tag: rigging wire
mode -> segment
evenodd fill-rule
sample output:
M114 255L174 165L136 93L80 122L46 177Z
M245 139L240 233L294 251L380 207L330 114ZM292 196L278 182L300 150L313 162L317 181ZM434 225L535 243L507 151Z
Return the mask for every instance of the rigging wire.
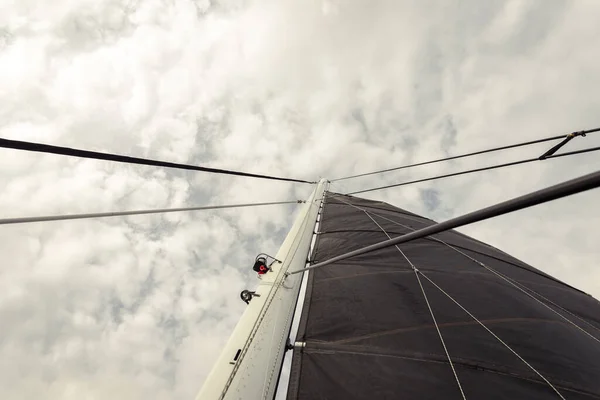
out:
M600 170L592 173L515 198L439 223L423 228L393 239L384 241L336 256L324 261L305 268L287 272L286 275L301 273L307 270L322 267L336 262L384 248L418 239L459 227L530 207L600 187Z
M398 245L395 245L396 248L406 260L410 265L412 269L415 274L417 280L436 329L445 353L447 357L452 371L463 399L466 400L466 397L456 371L448 350L437 321L419 276L419 270L415 266L405 254L399 247ZM369 212L363 209L363 211L380 229L389 239L393 239L385 230L369 213Z
M528 292L531 292L563 311L573 316L594 329L600 331L600 329L589 322L552 301L534 290L515 280L509 277L460 250L456 247L444 241L433 236L428 236L426 238L444 245L476 263L490 272L509 283L517 289L527 295L553 312L582 332L594 340L600 343L600 340L560 313L549 306L538 298ZM415 231L416 229L376 213L357 206L344 200L339 196L330 193L331 196L350 206L366 213L380 218L402 227L411 231Z
M351 192L346 194L351 195L397 187L434 180L456 176L479 172L528 163L552 159L562 157L597 151L600 150L600 146L591 148L579 150L552 155L550 155L542 159L537 157L513 162L506 163L480 168L474 169L448 174L399 183Z
M456 251L500 278L507 282L520 291L550 310L569 323L574 327L592 339L600 343L600 339L591 334L571 320L552 308L529 292L530 291L565 312L577 318L591 327L597 330L600 330L589 322L573 313L558 305L549 299L540 294L534 290L526 286L514 279L479 261L453 246L444 242L444 241L438 239L432 238L433 239L440 242L450 248Z
M482 322L432 280L416 267L399 247L398 245L394 245L410 265L414 272L430 312L440 339L463 398L466 399L463 389L451 359L440 330L436 320L419 275L423 276L426 279L471 317L481 326L504 346L516 356L543 380L561 399L565 399L555 386L528 362L512 348L492 331ZM353 205L337 197L341 201L364 212L380 229L389 239L392 239L385 229L371 216L369 211ZM470 257L465 254L465 256L478 263L479 262ZM453 247L440 240L440 242L452 248ZM567 319L567 320L580 329L577 325ZM405 227L405 225L399 223L397 224ZM389 220L390 221L396 223L395 221ZM415 230L407 227L408 229ZM561 317L566 318L559 314Z
M305 201L299 200L294 201L269 202L261 203L235 204L231 205L204 206L180 208L158 209L135 210L116 212L95 213L81 214L58 215L46 216L8 218L0 219L0 225L37 222L41 222L65 220L96 218L106 217L123 216L148 214L165 213L189 211L210 210L219 209L248 207L272 205L278 205L300 203Z
M376 213L372 211L369 211L370 214L392 223L405 228L412 232L416 230L416 228L413 228ZM445 245L462 254L463 254L460 250L437 238L432 235L424 238L426 240L436 241ZM343 200L341 196L345 195L340 195L329 192L328 194L338 200L344 203L360 210L363 211L366 210ZM579 291L579 290L565 283L550 276L544 275L543 276L561 285L564 285L572 289ZM512 263L504 259L503 261L520 268L517 264ZM592 325L596 330L600 331L600 328L597 328ZM466 257L470 257L468 255L464 254ZM477 259L473 261L478 262Z
M423 276L426 279L452 301L456 304L504 346L515 355L534 372L562 399L565 398L554 385L513 349L500 338L456 300L446 292L421 271L417 269L400 248L397 244L395 247L399 250L414 270L424 295L432 317L436 326L438 333L451 366L453 367L451 360L440 331L424 291L419 275ZM523 289L531 291L564 311L568 311L536 292L479 261L442 240L429 236L428 238L444 245L456 251L509 283L550 310L594 340L599 341L598 339L566 317ZM412 231L416 229L403 224L345 201L341 196L329 193L333 197L345 204L366 213L373 222L385 233L388 238L391 238L387 231L371 216L376 216ZM452 368L464 400L465 396L457 376L456 371ZM569 312L570 314L596 329L598 328L576 315Z
M417 270L419 274L429 281L433 285L447 297L466 313L476 322L482 327L517 357L534 372L562 399L565 400L565 398L549 380L545 377L519 354L491 330L482 322L450 295L434 282L426 275L421 271Z
M419 166L458 159L488 153L515 148L561 139L565 139L563 141L544 154L542 157L547 158L573 138L579 136L585 136L586 134L600 131L600 128L575 132L565 135L561 135L530 141L504 146L453 156L434 160L416 163L398 167L386 169L348 176L331 180L331 182L366 176L409 168Z
M142 158L121 155L101 152L90 151L79 149L31 142L12 140L0 138L0 148L3 148L28 151L84 158L118 162L132 164L144 165L162 167L204 172L239 176L292 182L313 184L317 182L310 182L305 180L250 173L230 170L206 167Z

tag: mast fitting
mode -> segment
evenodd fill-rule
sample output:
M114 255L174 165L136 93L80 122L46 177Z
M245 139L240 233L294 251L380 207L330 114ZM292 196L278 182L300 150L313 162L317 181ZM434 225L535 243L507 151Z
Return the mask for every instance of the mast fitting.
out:
M569 141L578 136L586 137L586 131L576 131L578 132L573 132L569 134L559 143L554 146L546 152L539 157L539 160L544 160L550 156L554 155L557 151L569 142Z

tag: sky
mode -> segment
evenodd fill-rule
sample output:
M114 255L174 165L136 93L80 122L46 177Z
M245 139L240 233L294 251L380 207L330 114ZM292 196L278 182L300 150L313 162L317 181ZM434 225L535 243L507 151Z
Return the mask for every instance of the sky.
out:
M496 1L464 0L343 0L220 0L0 0L0 137L311 180L338 177L600 126L599 1L519 0ZM287 206L0 226L0 399L193 399L245 307L238 293L257 284L250 265L257 252L275 253L291 224L295 207ZM42 215L305 199L312 186L0 150L1 218ZM600 210L600 191L593 191L460 229L600 299ZM440 221L600 169L600 157L594 153L363 194ZM335 183L331 189L341 193L540 155L552 145L541 145ZM600 145L600 133L571 141L565 151Z

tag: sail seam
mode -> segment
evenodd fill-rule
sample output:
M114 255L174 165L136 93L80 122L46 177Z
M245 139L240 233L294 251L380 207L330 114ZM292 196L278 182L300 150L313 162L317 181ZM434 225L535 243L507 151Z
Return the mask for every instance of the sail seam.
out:
M508 260L478 251L454 244L450 245L432 236L428 236L421 239L416 239L415 242L420 240L433 241L438 241L447 245L463 249L496 260L509 264L520 269L534 274L538 276L543 277L553 282L557 283L570 289L574 289L583 294L586 294L580 290L569 285L555 278L540 271L537 271L515 263ZM337 230L333 231L319 232L322 234L332 234L350 232L372 232L374 231L362 230ZM397 222L376 213L370 212L373 215L402 226L412 231L416 230L414 228ZM492 250L500 251L497 248ZM358 207L356 207L362 211L365 211ZM566 290L564 288L559 289ZM357 206L351 205L355 207Z
M591 334L569 319L540 300L524 289L528 290L552 304L556 307L573 316L596 330L600 331L600 329L584 319L564 308L532 289L513 279L508 277L495 269L472 257L460 250L453 245L451 245L440 239L430 236L429 235L430 240L441 243L469 259L496 275L553 312L568 322L582 332L596 341L600 343L600 339ZM373 214L379 217L387 220L398 225L414 231L414 229L410 227L376 214ZM559 281L555 281L558 283L563 283ZM517 267L515 264L510 264Z
M373 357L386 357L418 362L440 364L447 364L447 359L431 359L419 357L415 357L393 354L387 354L364 351L337 349L330 349L310 347L306 347L306 352L313 354L320 354L324 355L337 353ZM546 381L536 378L536 375L525 376L510 372L510 367L497 364L493 364L496 368L491 367L478 364L472 361L454 357L454 362L456 365L464 368L477 370L488 373L492 373L513 378L527 381L543 385L546 385ZM578 388L574 387L574 383L566 381L560 381L560 384L554 384L558 388L571 392L583 394L595 398L600 398L597 394ZM506 368L506 372L497 368L499 367Z
M519 268L558 283L571 289L576 290L581 293L585 293L580 290L569 285L545 273L527 268L527 266L520 265L512 261L479 251L473 249L469 249L459 245L453 244L454 246L492 258L499 261L505 262ZM452 233L460 236L465 239L472 241L489 249L503 254L512 259L514 259L514 257L495 247L467 236L459 232L453 231ZM345 203L365 212L365 208L367 208L396 213L401 215L405 215L404 213L371 206L364 206L359 207L349 203ZM408 229L415 231L416 229L407 225L399 223L381 215L371 211L369 211L370 214L381 218ZM445 244L447 244L431 235L423 238L425 240L430 240L434 241L438 240ZM339 198L342 195L333 195L343 202L345 201ZM420 217L421 218L436 223L436 221ZM417 222L424 223L423 221L415 221ZM331 203L335 205L340 203Z
M426 221L435 222L435 221L409 212L404 210L406 212L395 210L391 210L387 208L378 207L370 205L361 205L366 208L384 211L393 212L400 214L406 217L410 217L409 219L416 221L414 222L419 222ZM332 202L329 204L339 205L343 205L342 203L338 203ZM344 195L349 197L353 197L355 196L348 195ZM332 194L333 197L338 197L340 196L334 195Z
M372 338L390 335L402 334L412 332L434 328L434 325L420 325L409 327L399 328L391 330L382 331L360 336L350 337L329 342L333 344L345 344ZM528 318L518 317L516 318L506 318L482 320L484 323L497 325L512 322L544 323L550 323L568 326L565 322L554 319L548 319ZM461 321L462 322L454 322L438 324L439 327L457 327L475 325L478 323L474 321L465 322Z
M562 310L568 313L597 330L600 330L592 324L558 305L535 291L523 285L514 279L510 278L498 271L471 257L457 249L454 250L475 262L481 266L509 283L513 286L550 310L593 339L600 343L600 339L599 339L592 335L560 313L549 306L534 296L523 289L524 288L543 298ZM446 246L453 248L450 244Z
M529 293L518 287L517 284L541 297L555 306L585 323L596 330L600 331L600 329L584 319L548 299L534 290L511 278L506 277L506 276L493 268L479 261L458 249L461 246L452 245L440 239L428 235L425 239L441 243L473 261L486 269L502 278L518 289L549 309L592 338L600 343L600 340L576 324ZM513 263L499 259L499 260L519 268L530 272L540 276L548 278L552 281L571 288L570 286L556 279L551 279L547 276L528 269ZM371 214L413 231L416 229L388 218L374 213ZM367 211L357 206L347 203L348 204L366 213ZM480 254L480 253L471 249L462 249ZM555 287L562 290L562 287ZM489 257L488 255L482 254Z

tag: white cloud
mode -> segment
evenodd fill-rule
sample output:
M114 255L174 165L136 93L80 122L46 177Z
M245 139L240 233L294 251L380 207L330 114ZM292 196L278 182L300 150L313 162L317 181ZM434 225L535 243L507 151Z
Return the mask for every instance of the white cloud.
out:
M600 6L596 1L418 1L398 2L264 0L244 2L103 0L98 2L65 0L49 2L3 0L0 11L0 137L47 142L53 144L309 179L332 178L597 126L600 58L594 53L600 32L595 19ZM197 392L243 309L238 292L256 283L248 267L256 252L275 252L292 220L293 205L234 210L8 226L0 228L0 395L3 399L56 398L190 398ZM307 198L309 186L6 151L0 151L1 205L4 217ZM589 293L599 297L597 192L593 192L461 229ZM366 194L436 219L444 219L599 169L598 156L592 154ZM334 184L333 190L348 191L539 155L550 146L542 145ZM600 137L592 135L569 142L567 150L598 145ZM424 202L423 189L438 194Z

